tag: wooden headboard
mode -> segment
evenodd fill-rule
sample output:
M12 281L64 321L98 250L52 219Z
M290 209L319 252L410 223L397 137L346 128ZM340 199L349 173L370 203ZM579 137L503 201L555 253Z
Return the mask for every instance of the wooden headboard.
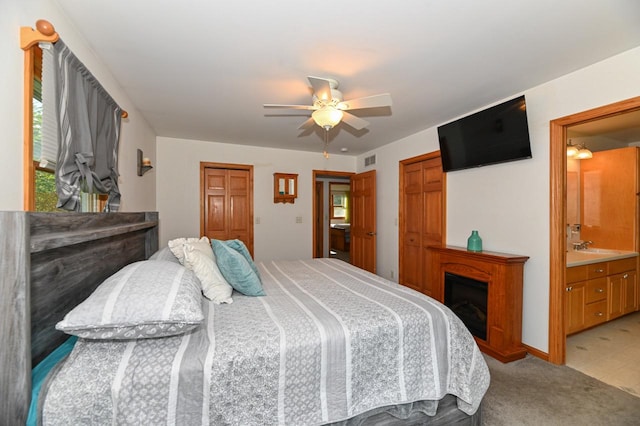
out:
M25 424L31 395L31 369L69 336L54 329L55 325L69 311L88 296L105 279L129 263L146 259L158 249L158 212L124 213L60 213L0 212L0 424Z

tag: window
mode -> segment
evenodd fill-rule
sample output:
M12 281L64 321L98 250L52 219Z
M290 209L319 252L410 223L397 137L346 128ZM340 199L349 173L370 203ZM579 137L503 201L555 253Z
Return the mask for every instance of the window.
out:
M42 120L43 114L42 91L42 49L36 44L25 50L25 86L24 90L25 108L24 112L25 120L25 141L24 154L25 158L24 187L24 209L28 211L50 212L55 211L65 211L56 207L58 200L55 181L55 170L50 166L41 164L42 144ZM103 210L108 198L107 194L88 193L82 192L80 196L81 212L98 212Z
M345 183L329 183L330 193L330 197L331 203L330 207L331 213L331 219L341 219L346 220L348 216L348 201L350 185Z
M27 186L30 190L26 197L31 205L27 210L32 210L44 212L56 211L57 196L56 194L54 170L50 168L42 167L40 165L42 134L42 114L43 110L42 99L42 54L41 49L37 46L31 47L33 58L31 71L32 91L31 104L32 112L31 116L32 142L31 156L32 168L28 171L30 183Z

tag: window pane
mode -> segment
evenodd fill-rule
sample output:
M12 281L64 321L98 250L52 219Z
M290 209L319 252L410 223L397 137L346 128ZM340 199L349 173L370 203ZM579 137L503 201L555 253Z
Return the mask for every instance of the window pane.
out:
M42 110L43 112L42 104L40 100L34 96L33 101L33 161L40 161L41 157L41 153L42 135L41 131L42 125Z
M35 211L45 212L60 211L62 210L56 209L57 197L55 185L55 177L53 172L41 170L36 170L35 189Z

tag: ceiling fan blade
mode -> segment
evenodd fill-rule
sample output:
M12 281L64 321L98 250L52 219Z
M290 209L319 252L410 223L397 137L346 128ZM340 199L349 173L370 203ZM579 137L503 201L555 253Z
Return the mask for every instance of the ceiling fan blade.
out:
M318 99L325 101L329 101L332 99L331 88L331 80L326 79L322 78L309 76L308 79L310 83L314 90L314 94L316 95Z
M349 113L343 111L343 116L342 120L343 122L357 130L361 130L369 125L369 122Z
M341 102L336 107L344 111L349 110L380 107L392 106L392 101L391 97L389 93L385 93L383 94L373 95L371 96L358 98Z
M307 130L311 128L315 125L315 122L311 116L308 120L307 120L301 125L297 128L300 129Z
M309 110L313 110L317 109L315 106L311 105L292 105L270 104L264 104L263 106L266 108L279 108L290 109Z

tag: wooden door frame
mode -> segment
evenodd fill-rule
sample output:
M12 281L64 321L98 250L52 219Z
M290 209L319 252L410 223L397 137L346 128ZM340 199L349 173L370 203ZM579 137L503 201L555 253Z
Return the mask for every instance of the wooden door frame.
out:
M566 222L566 184L567 165L566 160L566 136L568 127L608 117L622 114L636 110L640 110L640 96L567 116L550 121L550 280L549 303L549 339L548 360L555 364L564 364L566 359L565 311L564 306L564 298L566 283L565 271L566 267L566 242L565 238Z
M318 238L318 216L323 215L324 209L324 182L320 181L314 182L313 209L313 250L312 257L315 258L321 257L324 253L324 232L322 232L322 238ZM321 223L325 222L322 219ZM324 231L323 226L321 230Z
M232 170L244 170L249 172L249 215L251 226L249 227L250 243L247 248L249 249L251 255L254 256L254 249L255 245L254 234L254 166L252 165L227 163L205 162L201 161L199 166L200 180L200 236L203 236L205 232L205 179L205 169L208 168Z
M355 175L355 172L334 171L322 170L312 170L312 186L311 190L314 195L312 202L312 206L313 216L312 220L313 224L313 228L312 233L313 237L312 242L312 253L313 257L316 257L316 250L317 220L317 201L315 195L315 187L317 180L319 176L323 176L339 178L349 178L353 175ZM324 225L324 220L322 222ZM323 235L324 237L324 230Z
M404 245L402 241L405 217L404 208L404 168L409 165L432 159L441 157L440 151L438 150L399 161L399 187L398 224L398 246L399 250L398 267L398 282L402 283L402 264L404 253ZM443 224L441 245L446 245L446 194L446 174L443 170L442 177L442 216Z

